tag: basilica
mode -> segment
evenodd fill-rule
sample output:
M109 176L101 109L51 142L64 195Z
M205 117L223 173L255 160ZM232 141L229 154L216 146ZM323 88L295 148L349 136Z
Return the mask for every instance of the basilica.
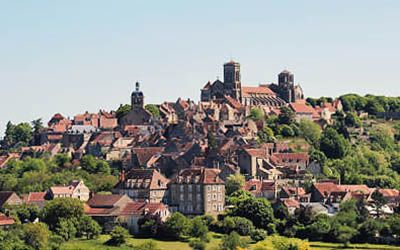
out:
M261 84L255 87L247 86L242 86L241 79L240 64L237 62L231 61L224 64L224 77L223 82L218 79L212 83L211 82L207 82L201 91L201 102L222 101L228 97L234 98L243 105L248 106L280 107L292 102L296 102L305 98L300 85L296 85L294 81L294 74L286 70L282 71L278 76L278 84L273 83L269 84Z

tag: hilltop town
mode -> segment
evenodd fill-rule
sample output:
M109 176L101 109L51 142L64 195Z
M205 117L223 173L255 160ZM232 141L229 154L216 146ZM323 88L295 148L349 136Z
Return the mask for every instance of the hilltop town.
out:
M57 113L45 124L39 119L29 123L14 124L9 122L0 150L0 227L6 231L31 222L44 223L65 241L78 237L93 238L101 233L114 235L124 230L146 238L166 238L177 240L192 238L191 246L206 244L209 231L226 235L229 242L238 234L254 242L263 241L268 235L278 235L315 241L399 244L400 166L400 98L350 94L336 97L307 98L300 85L295 82L294 74L286 69L277 75L277 83L267 83L256 86L242 84L240 63L232 61L223 64L223 79L200 84L200 102L184 98L158 104L148 104L138 82L133 87L130 103L111 111L87 112L70 117ZM111 237L110 244L117 244ZM63 208L69 211L57 211Z

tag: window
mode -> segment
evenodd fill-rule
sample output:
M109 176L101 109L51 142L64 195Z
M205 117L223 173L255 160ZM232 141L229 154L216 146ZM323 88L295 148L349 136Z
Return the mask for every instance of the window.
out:
M192 192L192 185L188 185L188 192Z
M188 194L188 201L192 201L192 194Z
M180 185L180 192L184 192L184 186L182 185Z
M200 185L196 185L197 192L200 192L201 190L201 186Z
M215 190L216 192L217 188L214 184L213 189L214 192Z
M213 200L217 200L217 195L215 194L213 194Z
M198 193L197 196L197 201L201 201L201 194Z
M222 186L218 186L218 191L221 192L222 190Z
M218 201L222 201L222 194L218 194Z
M213 209L214 211L217 210L217 205L215 204L213 204Z
M184 194L180 194L180 201L184 201Z
M211 186L207 186L207 190L210 191L211 191Z
M211 201L211 194L208 194L207 197L207 201Z

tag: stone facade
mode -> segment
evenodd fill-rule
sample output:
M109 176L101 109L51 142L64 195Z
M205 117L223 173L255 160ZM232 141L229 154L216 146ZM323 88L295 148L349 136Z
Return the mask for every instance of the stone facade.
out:
M194 215L209 214L215 216L223 211L224 211L225 201L225 186L223 181L219 176L219 170L202 167L196 167L182 170L175 179L171 181L170 188L170 204L171 210L180 212L186 215Z

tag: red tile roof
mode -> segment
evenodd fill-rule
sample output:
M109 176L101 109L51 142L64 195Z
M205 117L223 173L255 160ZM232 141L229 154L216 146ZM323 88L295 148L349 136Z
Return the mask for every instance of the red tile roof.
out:
M291 208L300 208L300 204L299 201L298 201L294 199L285 199L284 198L283 203L287 208L293 207Z
M24 201L27 203L38 202L43 202L47 199L45 199L47 193L45 192L31 192L25 197Z
M121 214L124 215L142 215L147 213L148 214L153 215L159 211L166 210L167 206L162 203L156 203L136 202L130 202L124 207Z
M290 107L292 108L294 112L299 113L305 113L314 114L316 113L315 109L311 106L304 104L306 103L299 102L295 102L297 103L290 103Z
M126 173L122 181L116 185L117 188L140 189L167 189L167 185L170 181L155 169L132 169L127 173Z
M248 97L256 94L261 95L275 95L275 94L270 88L261 86L257 86L259 87L242 87L242 96L244 97Z
M400 199L400 191L395 189L379 189L378 191L385 197L399 197Z
M14 219L13 219L2 214L0 214L0 226L6 226L11 225L15 223Z
M114 194L109 195L103 194L95 194L88 200L87 205L93 208L108 208L112 207L119 201L124 197L124 195Z

